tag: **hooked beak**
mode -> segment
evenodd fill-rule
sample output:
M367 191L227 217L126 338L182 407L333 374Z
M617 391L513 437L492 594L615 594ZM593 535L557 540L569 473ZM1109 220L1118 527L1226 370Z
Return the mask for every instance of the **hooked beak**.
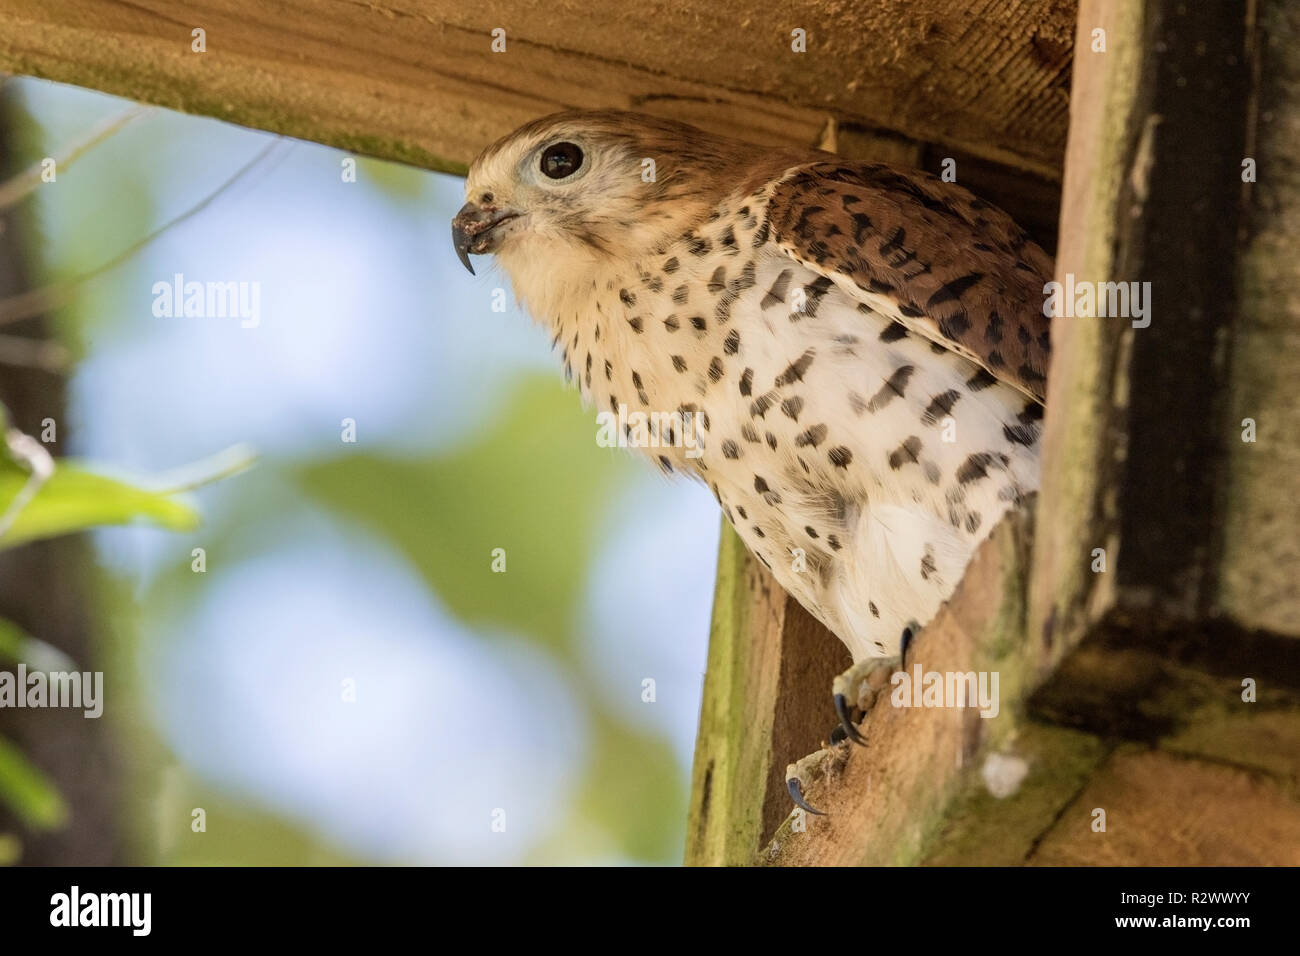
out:
M452 238L459 259L471 274L475 274L469 254L487 254L494 250L496 237L492 232L500 225L519 216L517 212L489 207L479 206L473 203L466 203L452 220Z

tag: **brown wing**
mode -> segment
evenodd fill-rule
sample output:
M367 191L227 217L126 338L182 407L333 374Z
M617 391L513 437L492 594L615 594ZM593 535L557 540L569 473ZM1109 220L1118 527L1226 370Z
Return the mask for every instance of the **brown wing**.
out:
M1050 320L1043 315L1044 284L1052 280L1052 261L1005 212L954 185L925 173L879 164L828 162L797 168L779 183L767 209L773 238L789 256L849 289L875 308L888 299L906 327L974 360L997 378L1042 401L1050 353Z

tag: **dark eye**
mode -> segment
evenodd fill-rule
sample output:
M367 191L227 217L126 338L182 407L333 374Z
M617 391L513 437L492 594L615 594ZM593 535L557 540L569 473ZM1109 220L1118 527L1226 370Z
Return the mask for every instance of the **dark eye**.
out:
M578 170L583 160L582 150L575 144L567 142L562 142L550 146L543 152L540 162L541 171L548 177L554 179L562 179Z

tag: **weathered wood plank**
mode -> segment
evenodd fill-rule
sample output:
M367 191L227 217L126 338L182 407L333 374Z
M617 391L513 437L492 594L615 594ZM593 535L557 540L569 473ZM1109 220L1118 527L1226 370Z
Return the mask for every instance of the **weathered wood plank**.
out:
M1183 634L1182 649L1210 662L1255 628L1269 628L1284 639L1300 635L1300 556L1293 533L1300 520L1296 465L1300 459L1300 406L1278 378L1294 362L1282 349L1300 334L1294 231L1300 193L1289 133L1300 115L1294 47L1284 39L1294 28L1294 11L1272 0L1258 4L1259 23L1241 3L1219 2L1190 7L1171 0L1085 0L1081 7L1079 49L1087 52L1091 28L1106 29L1106 53L1081 52L1076 61L1076 101L1068 150L1056 279L1061 283L1136 283L1146 299L1147 316L1065 317L1054 320L1038 551L1032 591L1031 629L1060 656L1086 635L1119 628L1133 641L1162 642L1170 631ZM1265 175L1253 187L1243 183L1242 170L1255 109L1269 101L1273 124L1257 141ZM1268 423L1260 444L1243 446L1241 421L1246 416ZM1260 644L1259 671L1280 666L1289 651ZM1260 44L1273 52L1261 62Z
M1300 139L1300 7L1293 3L1260 2L1255 47L1261 84L1251 111L1246 156L1256 163L1258 182L1245 186L1248 201L1237 287L1240 317L1234 328L1229 376L1233 384L1225 428L1228 435L1222 549L1216 601L1219 612L1247 627L1300 635L1300 416L1300 226L1300 165L1295 152ZM1254 443L1239 440L1249 418L1258 432Z
M687 865L728 865L742 861L760 839L762 827L762 795L770 761L768 744L774 717L771 705L779 670L779 633L785 594L751 562L742 542L724 522L720 538L713 613L699 727L697 731L685 859Z
M1028 863L1033 865L1186 866L1208 865L1221 866L1300 865L1300 806L1276 781L1235 768L1128 745L1117 750L1031 853ZM1105 812L1105 831L1094 830L1098 809Z
M1159 865L1296 865L1300 820L1300 652L1280 666L1265 663L1266 641L1257 638L1230 642L1208 672L1199 660L1181 661L1182 635L1163 646L1131 641L1126 633L1112 631L1090 636L1065 659L1031 701L1030 712L1035 718L1072 728L1105 752L1078 795L1042 830L1023 859L1030 864ZM1254 674L1259 686L1243 687L1243 675Z
M336 0L197 0L181 8L167 0L8 0L0 11L0 70L37 75L432 168L460 170L482 146L537 115L568 107L622 107L678 117L764 144L807 144L830 116L923 142L941 143L1048 176L1058 176L1067 125L1067 89L1075 0L1026 0L994 5L981 0L914 0L907 4L854 5L818 0L750 0L743 6L659 0L617 5L486 0L471 7L445 0L361 4ZM207 53L191 52L193 28L206 30ZM492 53L490 30L505 29L506 52ZM791 50L794 29L807 31L807 53Z

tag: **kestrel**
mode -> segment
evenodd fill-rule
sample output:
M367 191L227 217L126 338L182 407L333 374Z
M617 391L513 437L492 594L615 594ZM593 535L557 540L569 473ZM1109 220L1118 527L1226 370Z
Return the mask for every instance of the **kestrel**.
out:
M526 310L551 331L568 375L597 410L656 413L696 425L694 450L672 426L634 441L665 470L684 472L706 483L742 540L788 592L849 647L856 669L836 682L835 702L848 736L861 742L846 705L864 705L866 662L898 659L910 634L930 620L957 584L974 551L1004 513L1037 487L1039 438L1050 343L1042 289L1053 273L1051 259L1002 210L924 172L844 159L816 150L767 150L675 122L630 112L564 112L529 123L485 149L469 168L466 203L452 222L456 249L472 273L468 254L494 253Z

